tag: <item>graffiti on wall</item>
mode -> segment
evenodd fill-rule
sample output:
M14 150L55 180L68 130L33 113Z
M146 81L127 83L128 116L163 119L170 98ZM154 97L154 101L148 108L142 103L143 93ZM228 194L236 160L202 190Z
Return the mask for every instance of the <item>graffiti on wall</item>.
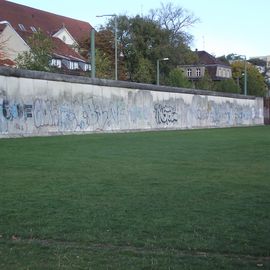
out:
M120 99L112 101L103 101L98 98L91 98L79 100L75 99L68 101L59 102L58 100L47 98L38 98L34 99L32 104L26 104L12 100L4 99L0 106L0 132L4 133L5 132L13 127L18 126L18 120L23 125L27 125L27 122L31 122L36 129L41 129L50 128L56 131L83 131L88 129L93 130L102 130L110 128L118 128L125 120L125 110L126 110L124 102Z
M44 99L36 98L38 99L34 99L33 105L33 109L34 123L35 127L38 128L46 126L57 126L58 124L58 105L57 101L48 99Z
M236 100L230 101L226 101L219 103L212 100L208 100L208 97L194 96L193 99L191 108L192 112L191 113L195 119L198 125L204 125L204 123L208 123L208 125L220 127L225 126L237 126L245 124L252 124L256 119L260 119L262 117L259 109L256 109L256 106L254 106L243 104L239 104Z
M11 134L61 132L120 130L125 129L137 129L166 128L219 127L257 124L263 122L263 117L259 107L254 100L249 102L240 100L218 97L213 97L194 95L190 100L185 100L184 94L175 95L166 99L161 102L155 102L157 93L149 91L140 91L125 96L120 94L105 98L99 92L98 95L82 93L78 90L75 95L59 93L53 97L45 94L33 97L23 96L9 97L6 92L0 92L0 134Z
M13 125L14 130L22 132L26 130L26 125L25 124L28 118L32 118L32 105L30 104L24 104L15 100L12 101L7 99L6 97L0 97L0 133L8 133L10 125L8 124L12 123Z
M27 104L23 104L15 102L11 102L8 100L4 99L3 101L2 99L1 109L3 117L7 120L11 120L23 118L31 118L32 116L32 112L31 114L32 109L32 105Z
M165 124L167 125L172 124L178 121L177 116L176 107L174 106L158 104L156 104L154 105L155 119L157 124Z

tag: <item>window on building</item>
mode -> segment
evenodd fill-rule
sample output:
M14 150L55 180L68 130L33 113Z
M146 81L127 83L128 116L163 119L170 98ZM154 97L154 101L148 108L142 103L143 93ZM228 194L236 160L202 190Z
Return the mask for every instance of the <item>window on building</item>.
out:
M34 26L30 26L30 30L31 28L32 32L36 33L34 32L37 32L36 28Z
M89 64L87 64L87 70L91 71L91 65Z
M226 77L225 69L223 68L219 68L217 74L218 72L218 76L221 77Z
M189 67L187 70L187 77L191 77L192 73L192 71Z
M70 70L74 70L79 69L79 63L77 62L70 61L69 68L70 66Z
M90 71L91 69L91 65L87 63L83 62L79 62L79 68L84 71Z
M61 60L59 59L52 59L51 62L51 66L55 66L56 67L61 68Z
M196 70L196 75L197 77L201 77L201 70L202 69L198 68Z
M23 31L27 31L26 30L23 24L18 24L19 28Z
M85 64L84 69L84 71L90 71L91 69L91 65L89 64Z

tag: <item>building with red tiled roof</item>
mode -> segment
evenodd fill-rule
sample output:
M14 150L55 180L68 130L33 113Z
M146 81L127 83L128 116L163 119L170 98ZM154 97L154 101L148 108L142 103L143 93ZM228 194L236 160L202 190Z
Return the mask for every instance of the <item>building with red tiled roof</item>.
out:
M92 28L92 26L87 22L82 21L75 19L63 16L40 10L8 1L4 0L0 0L0 21L4 20L9 22L15 30L35 31L40 28L44 32L51 36L55 35L58 31L65 27L75 40L78 42L88 37Z
M28 38L39 30L51 38L54 45L53 57L52 64L59 68L84 71L89 70L90 65L88 64L86 59L81 56L78 52L78 47L81 41L85 40L90 34L92 27L89 23L44 11L11 2L10 1L0 0L0 42L5 43L5 52L6 58L14 62L19 53L30 50L28 43Z
M232 73L231 68L228 64L223 62L205 51L200 51L196 50L195 52L197 55L197 61L189 65L187 65L181 66L181 68L184 72L187 78L193 81L199 80L204 77L206 72L208 73L212 80L217 81L228 79L232 78Z

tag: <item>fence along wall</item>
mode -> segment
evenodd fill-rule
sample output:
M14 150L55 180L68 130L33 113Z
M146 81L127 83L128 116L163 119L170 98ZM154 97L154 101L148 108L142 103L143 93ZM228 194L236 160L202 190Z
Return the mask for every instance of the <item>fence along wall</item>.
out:
M218 96L216 93L192 90L171 88L111 81L99 80L37 72L33 72L0 68L0 137L29 136L103 131L103 132L165 129L177 129L258 125L263 125L263 100L260 98L229 95Z

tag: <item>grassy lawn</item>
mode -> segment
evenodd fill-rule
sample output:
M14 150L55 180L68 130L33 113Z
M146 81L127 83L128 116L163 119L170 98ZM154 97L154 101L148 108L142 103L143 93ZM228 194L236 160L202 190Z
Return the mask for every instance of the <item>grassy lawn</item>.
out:
M270 127L253 127L249 128L219 129L118 134L97 134L93 135L7 139L0 139L0 269L8 270L33 269L209 269L270 269Z

